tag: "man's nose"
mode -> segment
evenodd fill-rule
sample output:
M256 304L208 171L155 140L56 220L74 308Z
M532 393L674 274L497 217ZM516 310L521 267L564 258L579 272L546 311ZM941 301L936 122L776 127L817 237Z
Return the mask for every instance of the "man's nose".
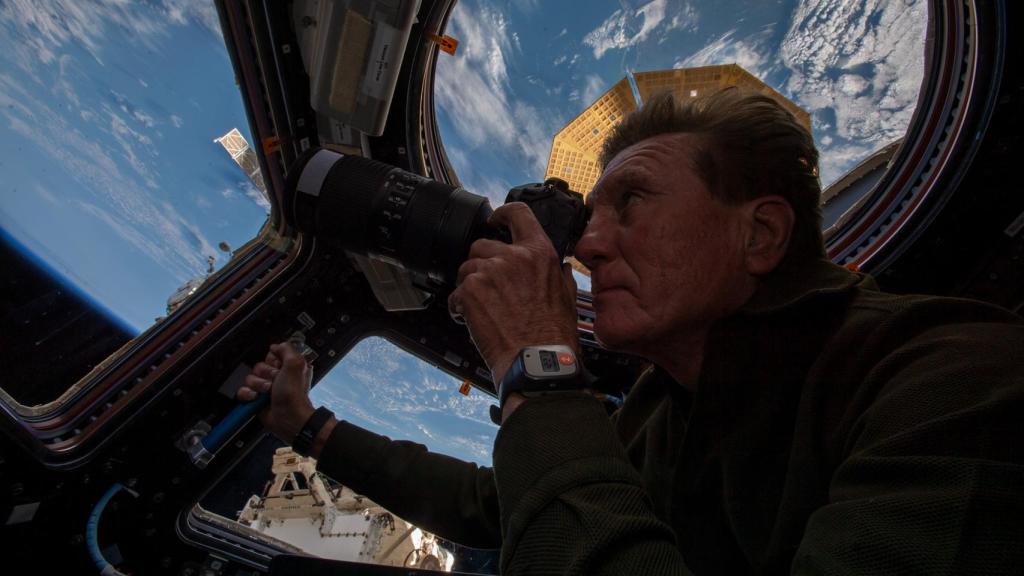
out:
M588 268L593 269L608 258L607 235L601 230L605 228L602 215L595 211L588 223L580 239L575 246L574 254L575 258Z

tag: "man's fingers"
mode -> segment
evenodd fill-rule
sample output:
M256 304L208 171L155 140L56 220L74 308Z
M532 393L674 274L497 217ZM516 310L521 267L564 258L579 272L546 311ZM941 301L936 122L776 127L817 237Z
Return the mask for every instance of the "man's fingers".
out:
M254 374L250 374L246 376L244 386L258 393L264 393L270 391L272 384L272 380L262 378Z
M305 359L299 351L297 351L293 345L287 342L272 344L270 347L271 352L277 356L279 360L279 368L287 370L305 366Z
M278 355L281 360L281 373L274 379L284 377L287 382L301 382L308 386L309 382L307 376L311 376L311 372L307 371L308 365L304 356L290 343L286 342L278 344L271 345L271 351Z
M247 386L241 386L236 392L236 397L239 401L248 402L254 400L258 395L256 392Z
M461 285L470 274L479 273L486 275L493 273L497 269L501 267L496 265L496 261L492 259L474 258L465 261L458 269L456 283L457 286Z
M489 224L504 226L510 230L513 243L541 238L547 239L546 234L530 208L523 202L513 202L501 206L492 213L488 220Z
M274 368L280 368L281 364L280 358L271 350L267 354L264 363Z
M476 240L471 244L467 259L489 258L501 255L509 249L508 245L501 241L484 238Z
M571 263L566 262L562 264L563 278L566 287L574 297L577 293L577 286Z
M259 362L253 368L251 374L263 379L272 380L278 374L278 368L263 362Z
M464 312L464 308L457 295L460 291L456 290L449 295L448 303L449 313L452 319L456 324L463 325L465 324Z

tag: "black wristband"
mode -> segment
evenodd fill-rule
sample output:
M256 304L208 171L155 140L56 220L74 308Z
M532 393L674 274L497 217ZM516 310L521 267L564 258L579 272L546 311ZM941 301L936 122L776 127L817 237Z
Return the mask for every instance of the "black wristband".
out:
M308 456L312 448L315 439L323 427L334 414L328 408L321 406L311 415L291 443L293 451L302 456Z
M512 364L498 384L498 410L491 413L492 421L499 422L507 397L514 392L518 392L527 397L559 392L580 390L586 387L584 372L573 350L567 345L552 344L526 347L520 350Z

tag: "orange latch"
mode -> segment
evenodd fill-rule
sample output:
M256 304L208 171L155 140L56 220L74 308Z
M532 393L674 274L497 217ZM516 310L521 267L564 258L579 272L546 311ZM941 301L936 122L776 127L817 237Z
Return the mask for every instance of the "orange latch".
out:
M441 50L451 55L455 55L459 43L458 40L446 35L439 36L428 32L427 38L439 46Z
M468 395L471 390L471 384L469 380L464 380L459 388L459 392L463 395Z
M262 145L265 156L271 154L280 150L281 144L280 139L275 136L270 136L262 140Z

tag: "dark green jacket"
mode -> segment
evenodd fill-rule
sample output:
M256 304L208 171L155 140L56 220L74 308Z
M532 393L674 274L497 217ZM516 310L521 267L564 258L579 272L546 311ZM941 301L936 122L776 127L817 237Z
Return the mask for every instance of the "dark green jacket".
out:
M870 279L823 261L798 275L779 272L766 281L740 312L719 322L710 334L695 396L655 368L644 375L611 420L596 401L584 395L529 400L504 424L495 443L493 471L431 453L415 443L394 442L343 422L332 435L319 464L325 472L427 530L472 547L502 547L502 573L651 574L1024 574L1024 323L1000 308L965 300L879 293Z

